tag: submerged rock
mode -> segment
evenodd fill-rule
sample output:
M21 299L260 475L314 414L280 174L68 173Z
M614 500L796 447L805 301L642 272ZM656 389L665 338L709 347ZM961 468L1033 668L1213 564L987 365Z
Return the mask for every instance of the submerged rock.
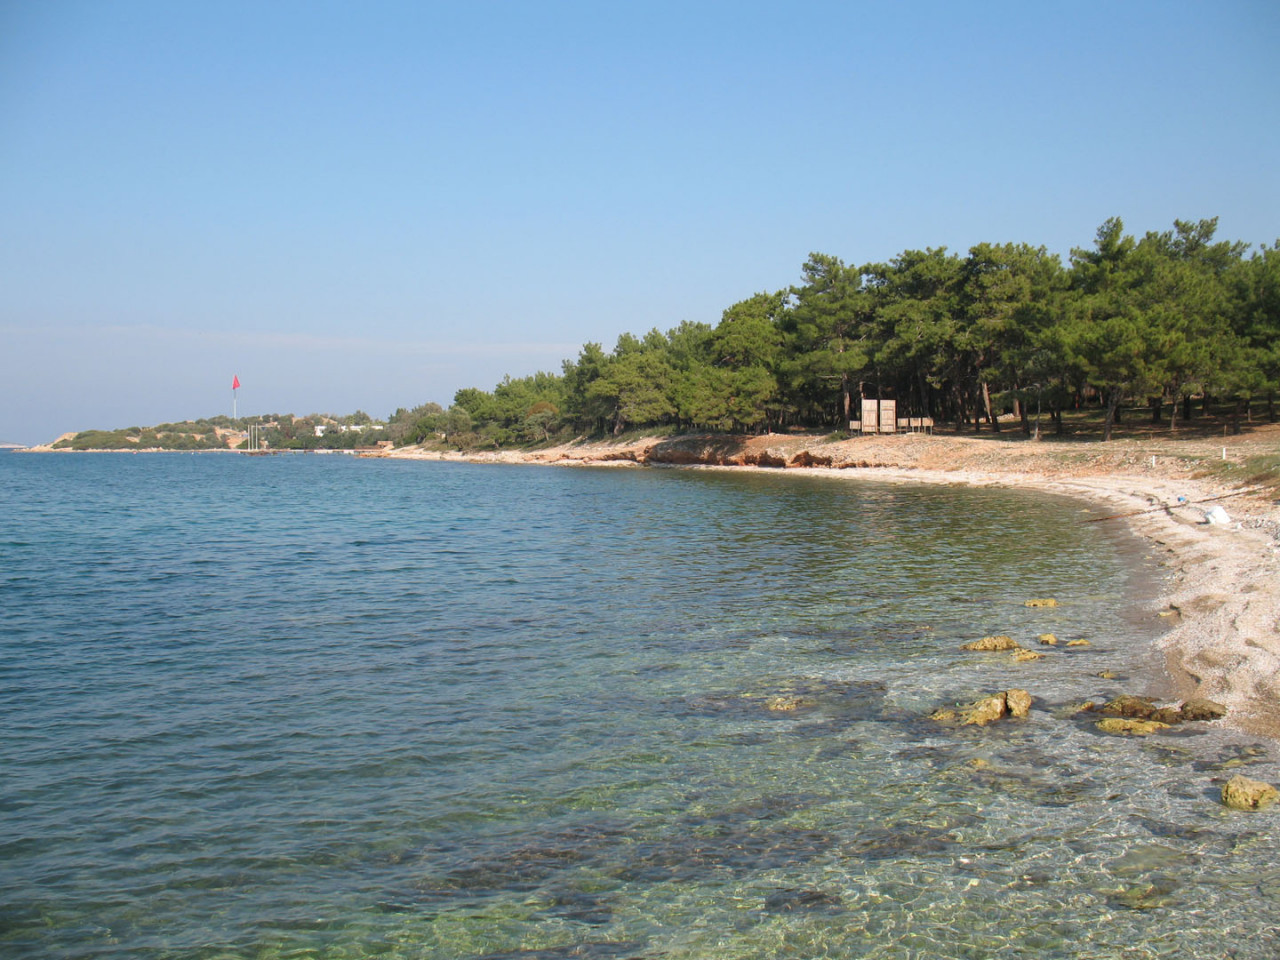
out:
M1040 598L1038 599L1032 599L1025 601L1024 607L1056 607L1058 604L1057 600L1052 598Z
M1013 659L1017 662L1027 662L1045 659L1045 654L1031 650L1019 649L1013 653Z
M1178 709L1168 706L1158 706L1156 702L1150 698L1127 695L1123 695L1102 706L1100 712L1114 717L1131 718L1158 722L1167 726L1179 723L1184 719L1184 715Z
M1005 635L985 636L979 640L967 643L961 646L961 650L974 651L1004 651L1021 649L1020 645L1010 637Z
M1109 717L1099 721L1094 725L1101 731L1108 734L1145 736L1169 728L1169 724L1153 720L1149 720L1126 717Z
M1181 711L1182 719L1190 721L1208 721L1220 719L1226 716L1228 710L1224 705L1208 699L1195 698L1186 701L1182 704Z
M765 705L768 710L778 712L788 712L812 705L814 701L805 697L789 695L779 695L768 698Z
M1059 642L1057 636L1051 633L1039 634L1037 638L1040 644L1050 646L1056 645Z
M1066 647L1084 647L1091 646L1090 641L1086 639L1075 639L1067 642Z
M1221 795L1223 804L1233 809L1253 811L1266 808L1280 800L1280 791L1270 784L1237 774L1223 785Z

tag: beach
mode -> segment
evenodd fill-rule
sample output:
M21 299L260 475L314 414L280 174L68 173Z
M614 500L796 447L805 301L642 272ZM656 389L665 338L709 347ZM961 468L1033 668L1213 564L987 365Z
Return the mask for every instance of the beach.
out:
M1164 689L1133 691L1176 702L1194 697L1214 700L1228 708L1227 723L1245 732L1280 739L1280 502L1270 493L1215 476L1215 467L1233 457L1237 462L1280 447L1280 428L1268 425L1244 437L1183 440L1152 439L1098 443L1015 440L918 434L853 438L836 442L797 436L644 438L618 443L576 443L535 450L466 454L406 448L392 452L390 457L494 463L530 463L568 466L641 465L798 472L892 482L1015 487L1074 497L1101 507L1104 523L1124 523L1145 542L1167 572L1153 610L1170 626L1155 643L1154 656L1163 656L1168 679ZM1226 522L1209 522L1208 513L1220 507Z

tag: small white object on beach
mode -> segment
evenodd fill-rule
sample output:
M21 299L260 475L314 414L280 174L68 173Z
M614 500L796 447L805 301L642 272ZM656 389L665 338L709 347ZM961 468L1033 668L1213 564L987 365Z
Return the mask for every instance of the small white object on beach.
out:
M1229 515L1225 511L1220 505L1216 505L1205 513L1205 522L1212 525L1226 525L1230 523Z

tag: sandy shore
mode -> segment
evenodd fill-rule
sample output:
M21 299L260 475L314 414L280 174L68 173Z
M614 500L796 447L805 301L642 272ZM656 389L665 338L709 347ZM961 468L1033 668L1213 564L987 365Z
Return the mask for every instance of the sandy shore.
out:
M1112 522L1125 523L1151 546L1170 572L1157 605L1171 625L1155 644L1166 660L1172 698L1207 697L1229 707L1228 722L1244 731L1280 739L1280 503L1268 496L1242 494L1241 488L1204 476L1210 459L1280 450L1280 428L1259 431L1250 437L1172 443L1158 440L1095 444L914 436L857 438L832 444L815 437L700 438L644 439L622 444L575 444L534 451L469 455L408 449L392 452L395 458L568 465L695 465L778 470L895 482L1005 486L1034 489L1080 498L1102 506ZM1207 523L1204 514L1214 506L1222 507L1230 522Z

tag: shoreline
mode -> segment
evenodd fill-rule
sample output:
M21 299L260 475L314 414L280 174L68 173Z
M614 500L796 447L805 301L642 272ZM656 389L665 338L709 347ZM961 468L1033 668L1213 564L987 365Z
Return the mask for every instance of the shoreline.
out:
M899 483L1015 487L1066 496L1107 508L1106 522L1122 523L1149 548L1169 574L1160 587L1153 611L1168 619L1169 627L1152 643L1163 664L1173 702L1197 697L1215 700L1229 708L1225 723L1246 733L1280 740L1280 504L1196 474L1196 459L1146 451L1161 445L1157 440L1137 454L1134 442L1102 448L1013 442L993 454L990 439L917 436L858 438L837 442L776 436L757 438L652 438L623 444L583 443L532 451L472 454L404 449L381 455L391 459L571 466L659 466L770 472ZM1204 514L1214 505L1221 505L1230 518L1226 524L1207 523Z

